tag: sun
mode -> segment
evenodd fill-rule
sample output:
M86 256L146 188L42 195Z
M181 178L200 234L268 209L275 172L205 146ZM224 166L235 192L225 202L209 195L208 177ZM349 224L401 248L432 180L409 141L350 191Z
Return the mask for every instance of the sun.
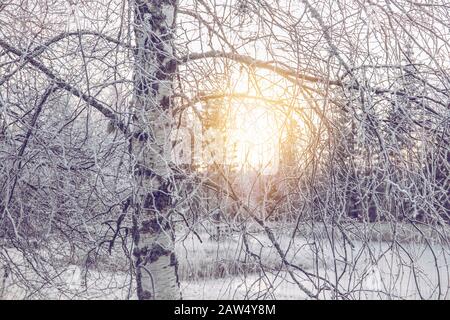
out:
M242 169L247 171L252 170L267 174L275 172L279 161L279 145L281 134L279 119L274 111L265 106L248 103L240 103L239 106L234 106L234 111L232 115L232 124L228 129L228 145L234 152L232 160L236 164Z
M197 104L196 108L184 113L184 119L173 133L174 147L172 151L173 159L176 164L193 164L200 170L207 170L217 165L242 171L250 171L259 173L263 175L272 175L277 173L282 161L283 148L288 136L287 124L295 120L298 124L301 119L293 118L293 113L286 113L286 90L278 83L276 87L273 82L267 81L268 76L259 79L252 83L247 76L240 75L232 77L229 85L222 91L216 90L212 98Z
M267 80L267 77L257 80L246 74L240 73L231 78L231 84L229 88L229 92L230 98L228 107L229 111L227 134L227 149L232 150L233 154L231 158L233 163L237 165L239 169L247 171L251 170L260 172L262 174L273 174L277 172L280 160L280 144L285 134L286 114L280 112L280 106L272 102L283 96L284 91L278 87L273 85L273 82Z

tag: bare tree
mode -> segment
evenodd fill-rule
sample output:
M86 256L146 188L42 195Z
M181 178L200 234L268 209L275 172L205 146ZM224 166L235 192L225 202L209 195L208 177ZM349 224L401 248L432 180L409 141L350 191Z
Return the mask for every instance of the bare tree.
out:
M173 41L177 3L173 0L166 1L136 1L133 8L135 13L134 29L136 41L134 87L135 85L134 118L134 126L136 130L133 134L131 145L136 163L134 173L137 181L134 202L135 208L135 221L134 231L137 283L137 290L139 299L174 299L180 297L176 260L173 243L174 239L171 217L172 207L173 176L170 169L171 148L170 134L173 120L172 116L173 84L177 63Z
M441 0L411 2L407 0L298 1L284 0L139 0L121 1L41 0L37 1L13 0L0 3L0 297L41 298L102 298L177 299L185 297L353 299L372 298L398 298L449 299L449 185L450 49L449 6ZM218 128L205 144L207 126ZM209 291L199 294L202 280ZM220 226L221 236L209 238Z

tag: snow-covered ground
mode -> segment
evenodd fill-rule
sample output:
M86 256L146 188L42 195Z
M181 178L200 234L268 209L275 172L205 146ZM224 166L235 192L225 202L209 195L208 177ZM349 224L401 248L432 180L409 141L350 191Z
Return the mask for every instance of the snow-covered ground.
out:
M300 232L293 237L290 228L274 229L275 239L288 266L281 260L280 253L266 234L260 230L247 233L246 239L239 233L233 233L216 240L203 231L198 233L200 240L196 235L181 232L176 248L179 261L182 294L184 299L304 299L309 297L302 288L309 290L320 299L338 298L343 299L449 299L449 269L450 247L442 241L420 241L416 238L393 241L387 237L359 239L349 233L346 243L342 238L316 233ZM16 250L1 248L2 255L8 254L10 260L15 262L8 275L0 285L0 298L7 299L22 298L81 299L135 299L132 276L127 267L127 261L123 259L121 263L115 263L98 265L87 270L78 265L71 263L50 267L42 263L37 264L37 272L30 267L23 255ZM21 286L25 278L33 285L32 289ZM110 261L121 260L112 255Z
M183 289L186 298L207 299L256 298L301 299L308 297L296 283L296 280L312 292L316 292L315 283L319 287L324 285L335 290L322 290L318 298L333 298L338 290L339 298L360 299L448 299L450 286L449 269L450 247L437 241L422 241L408 229L399 236L403 241L392 241L385 227L372 234L367 240L360 240L355 237L349 236L352 245L343 245L342 239L327 238L319 233L307 235L306 232L292 238L288 229L278 233L276 239L285 256L286 261L298 267L288 267L282 264L280 256L267 236L262 233L256 233L247 241L251 251L259 256L262 270L256 270L247 264L241 263L241 270L233 270L234 275L224 273L225 277L214 279L203 277L187 283ZM233 269L237 269L236 262L244 260L243 251L238 248L243 245L239 235L215 242L215 249L212 243L200 243L196 237L191 238L190 251L185 256L202 257L195 262L210 266L218 263L224 265L230 263ZM184 267L188 264L186 260L182 265L182 272ZM179 258L183 257L182 252L179 248ZM254 272L246 272L247 268Z

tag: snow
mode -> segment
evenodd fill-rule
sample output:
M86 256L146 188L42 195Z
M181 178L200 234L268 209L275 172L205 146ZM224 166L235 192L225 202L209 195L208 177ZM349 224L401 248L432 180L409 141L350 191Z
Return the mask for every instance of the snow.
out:
M185 235L184 239L176 244L183 299L307 299L307 296L292 279L289 270L302 285L313 292L318 292L315 287L317 283L324 288L318 295L318 299L330 299L335 297L335 290L329 290L334 285L341 294L337 298L356 299L449 299L449 265L450 251L448 245L409 241L396 244L388 241L364 241L353 239L353 249L347 246L347 261L342 260L342 249L337 246L333 248L325 238L317 238L314 244L305 235L297 236L292 240L287 232L277 235L277 240L286 254L286 260L298 266L306 272L316 275L327 281L309 280L301 270L284 267L271 241L262 232L255 232L247 239L250 250L260 256L263 269L259 268L259 263L244 254L242 238L239 234L232 234L218 241L211 239L207 233L200 233L201 241L192 234ZM19 268L22 276L33 280L36 285L35 290L27 290L22 286L17 272L7 279L2 299L39 299L43 298L60 299L136 299L134 285L128 270L101 266L87 270L78 265L69 264L57 270L46 270L53 276L40 276L33 272L26 264L21 253L13 249L7 249L9 255ZM114 254L110 259L120 259ZM318 247L320 254L314 253ZM116 265L125 265L117 261Z

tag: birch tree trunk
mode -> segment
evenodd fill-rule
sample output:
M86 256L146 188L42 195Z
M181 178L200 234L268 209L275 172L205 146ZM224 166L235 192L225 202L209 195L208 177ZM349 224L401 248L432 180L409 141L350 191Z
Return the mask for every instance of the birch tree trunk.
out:
M177 0L134 0L134 31L136 39L134 86L134 124L131 144L132 154L135 159L135 166L134 233L137 294L139 299L181 299L177 270L177 262L174 251L174 235L170 217L172 204L170 159L171 153L170 133L172 125L171 104L174 74L176 70L173 39Z

